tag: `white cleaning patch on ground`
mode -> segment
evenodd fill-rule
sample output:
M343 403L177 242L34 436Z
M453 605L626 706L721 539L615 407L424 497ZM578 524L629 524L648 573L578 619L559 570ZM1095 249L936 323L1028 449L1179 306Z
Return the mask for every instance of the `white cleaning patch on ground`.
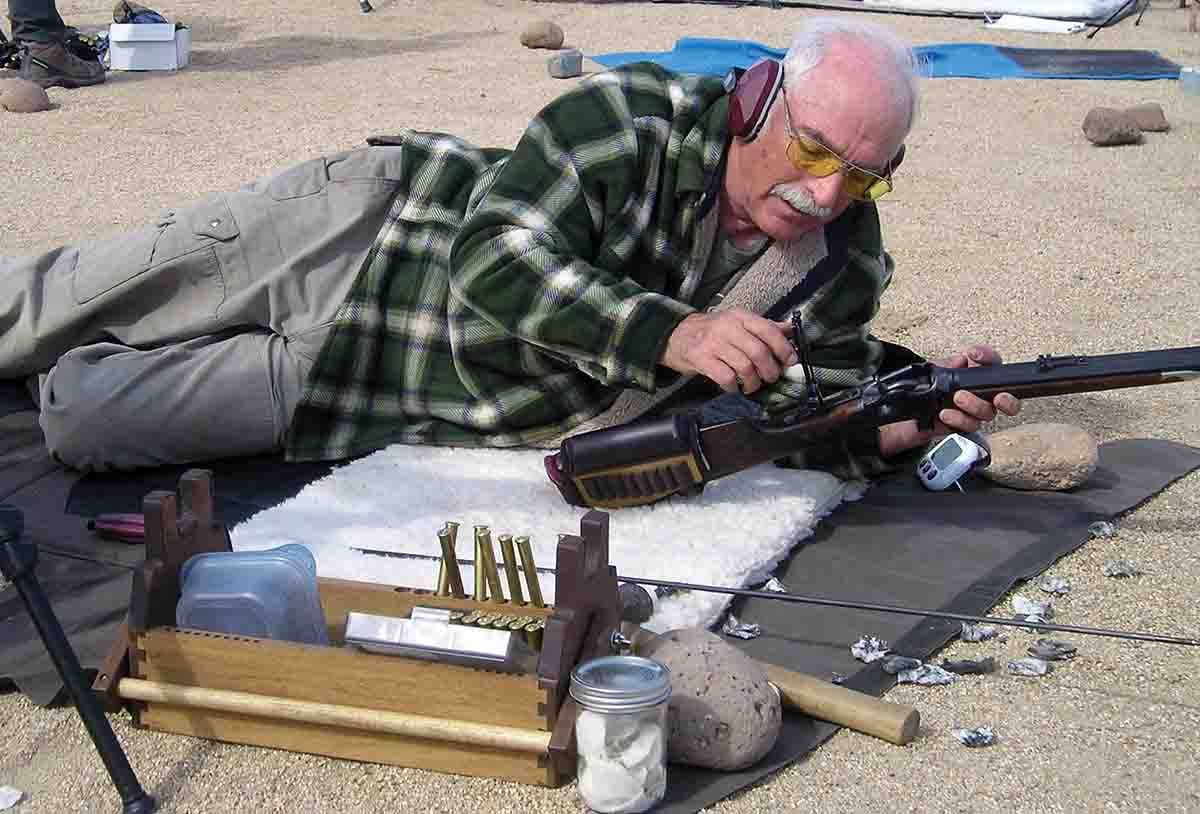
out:
M580 534L580 521L587 510L565 504L542 468L545 451L466 449L396 445L339 468L284 503L253 516L230 532L236 550L257 550L289 543L302 543L316 556L320 576L430 589L435 587L439 562L362 554L353 547L440 556L437 532L447 521L459 522L457 549L458 559L474 559L474 525L489 525L498 559L502 555L495 541L499 534L529 535L538 568L554 568L558 534ZM713 482L699 497L675 498L655 505L610 511L610 561L621 575L737 587L755 584L765 578L793 545L811 535L817 523L844 499L857 499L862 489L823 472L786 469L765 465ZM658 631L715 622L731 597L714 593L684 592L657 601L655 614L646 626ZM540 584L547 603L554 599L554 575L540 574ZM473 568L463 565L464 585L473 584Z

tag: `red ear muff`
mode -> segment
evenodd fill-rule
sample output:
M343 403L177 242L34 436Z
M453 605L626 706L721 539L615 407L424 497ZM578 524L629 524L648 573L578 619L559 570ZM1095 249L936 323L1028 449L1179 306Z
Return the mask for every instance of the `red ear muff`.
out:
M761 59L739 76L731 93L729 109L729 125L732 134L747 141L752 140L758 135L765 123L773 101L781 88L783 80L783 67L780 61L769 59Z

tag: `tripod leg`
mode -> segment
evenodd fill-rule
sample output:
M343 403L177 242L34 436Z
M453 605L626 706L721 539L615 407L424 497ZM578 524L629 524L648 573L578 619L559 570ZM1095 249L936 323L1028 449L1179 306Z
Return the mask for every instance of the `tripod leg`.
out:
M16 588L42 640L122 800L124 814L149 814L155 810L155 801L141 787L116 736L89 686L76 656L35 574L37 551L33 544L19 540L23 529L23 514L11 506L0 506L0 571Z

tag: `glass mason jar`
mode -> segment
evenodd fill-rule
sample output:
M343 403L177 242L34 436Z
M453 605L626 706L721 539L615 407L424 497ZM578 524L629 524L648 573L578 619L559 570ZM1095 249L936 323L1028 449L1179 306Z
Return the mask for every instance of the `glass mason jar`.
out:
M666 790L667 710L671 690L668 668L653 660L634 656L611 656L594 659L579 665L572 671L570 693L577 703L575 730L577 749L577 783L579 796L591 810L605 814L629 814L646 811L663 799Z

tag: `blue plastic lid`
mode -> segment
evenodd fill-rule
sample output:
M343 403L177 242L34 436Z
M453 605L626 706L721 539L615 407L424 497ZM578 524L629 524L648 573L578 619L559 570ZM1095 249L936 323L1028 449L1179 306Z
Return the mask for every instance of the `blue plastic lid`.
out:
M330 644L317 585L315 559L309 549L297 544L287 544L273 549L254 551L214 552L196 555L188 559L181 570L181 596L176 609L176 621L179 626L221 633L321 644Z

